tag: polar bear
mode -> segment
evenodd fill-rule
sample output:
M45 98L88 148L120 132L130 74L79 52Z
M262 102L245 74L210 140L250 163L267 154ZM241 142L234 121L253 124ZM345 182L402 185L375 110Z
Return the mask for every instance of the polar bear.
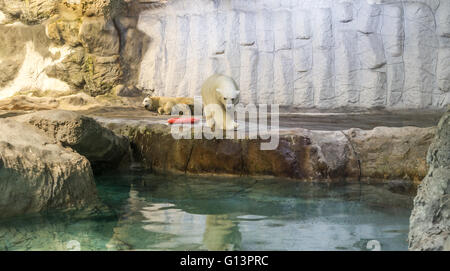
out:
M189 112L185 110L189 110L192 116L194 102L193 98L177 97L162 97L154 96L152 97L148 96L143 100L143 105L147 110L151 111L155 111L161 114L169 115L172 113L172 109L175 107L176 112Z
M234 120L234 107L239 101L239 96L240 92L234 80L230 77L220 74L216 74L209 77L203 84L201 90L202 99L204 107L204 111L206 119L206 125L211 128L213 127L224 130L238 129L238 125Z

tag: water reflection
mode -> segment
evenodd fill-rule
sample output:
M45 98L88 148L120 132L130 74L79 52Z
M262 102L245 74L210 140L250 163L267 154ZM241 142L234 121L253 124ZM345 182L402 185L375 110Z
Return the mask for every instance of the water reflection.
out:
M67 212L41 216L16 218L0 221L0 249L7 250L64 250L69 240L80 240L82 250L291 250L364 250L368 240L376 239L381 242L383 250L407 250L408 223L413 194L401 194L390 186L308 184L281 180L257 180L253 178L206 178L144 175L139 176L134 175L120 176L104 176L98 179L99 193L107 208L101 212Z
M389 187L350 185L332 186L321 184L294 183L290 181L218 178L212 179L199 178L143 176L129 179L132 184L139 184L138 188L132 187L128 202L136 207L128 206L128 210L141 210L133 213L141 223L125 222L147 231L147 235L156 234L160 237L157 242L141 239L129 249L177 249L238 250L269 249L286 250L309 249L307 250L340 249L358 250L365 249L364 240L378 239L383 240L385 249L406 249L406 240L409 211L411 205L412 195L393 193ZM114 232L121 231L123 222L119 222ZM124 217L130 217L130 213L124 213ZM153 236L152 241L157 239Z
M235 216L231 215L223 214L225 215L206 215L206 228L203 237L203 243L205 247L209 250L219 250L224 251L240 250L241 246L241 239L242 239L238 224L235 220Z
M238 227L232 216L226 214L220 215L208 215L192 214L177 208L175 204L171 203L150 203L143 197L138 197L138 192L135 188L131 187L129 194L130 197L123 213L114 229L113 236L107 245L108 249L114 250L118 249L122 250L143 249L165 250L170 249L232 250L236 250L240 248L240 235ZM132 237L137 235L139 238Z

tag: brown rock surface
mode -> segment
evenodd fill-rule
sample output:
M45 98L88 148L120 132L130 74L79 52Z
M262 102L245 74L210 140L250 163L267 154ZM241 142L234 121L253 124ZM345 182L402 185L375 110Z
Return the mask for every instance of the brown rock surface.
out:
M69 53L64 58L50 64L40 63L41 74L67 82L70 91L75 92L83 91L94 97L99 95L110 94L112 89L119 84L136 85L140 70L140 63L150 41L147 35L136 28L137 20L140 11L153 6L153 4L141 6L139 1L82 0L78 2L63 0L55 0L47 1L39 0L25 1L13 0L9 1L0 0L0 10L6 17L0 28L0 91L15 79L21 66L24 62L26 48L33 48L44 58L58 59L61 55L51 55L54 48L63 48ZM24 85L20 91L32 91L28 85ZM43 76L29 80L46 80ZM35 88L48 88L37 83ZM131 96L137 96L140 92L133 92ZM23 24L14 24L20 20ZM7 97L14 93L8 93Z
M287 177L305 180L382 182L380 181L402 179L416 181L420 181L420 177L425 175L427 168L425 160L425 154L434 133L434 128L417 128L413 127L397 128L378 128L368 131L357 130L337 131L314 131L303 129L295 129L282 133L278 147L274 150L260 150L261 140L239 139L215 139L211 140L203 139L174 139L170 133L170 127L163 124L155 124L135 125L107 123L106 125L119 133L127 136L134 145L136 160L142 160L144 167L160 172L173 172L203 174L261 175ZM354 135L349 142L348 135Z
M425 157L429 146L435 134L435 130L431 128L401 127L377 127L371 130L351 129L344 132L349 139L353 148L358 155L361 162L361 177L365 179L410 179L417 183L421 181L426 174L428 169Z
M90 117L83 116L71 111L55 110L49 110L24 115L13 118L18 121L33 125L41 130L51 138L62 144L63 146L72 148L80 154L86 157L91 163L94 169L113 168L117 168L121 161L129 157L129 144L127 139L121 136L117 136L111 131L103 127Z
M82 156L56 143L34 127L11 119L0 119L0 217L7 217L57 208L81 207L97 202L97 194L92 172L89 161Z
M79 32L79 38L83 45L88 51L88 53L104 56L116 55L119 54L119 36L117 31L112 21L108 21L108 20L102 17L83 17Z

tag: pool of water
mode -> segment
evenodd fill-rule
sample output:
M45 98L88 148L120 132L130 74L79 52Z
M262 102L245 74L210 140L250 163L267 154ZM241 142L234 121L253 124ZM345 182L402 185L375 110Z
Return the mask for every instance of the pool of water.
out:
M48 213L0 220L0 250L67 250L71 249L92 250L367 250L367 243L372 240L383 250L406 250L409 219L413 196L403 184L378 185L342 184L314 184L275 179L208 177L158 176L148 174L112 175L97 177L97 183L102 206L94 209Z

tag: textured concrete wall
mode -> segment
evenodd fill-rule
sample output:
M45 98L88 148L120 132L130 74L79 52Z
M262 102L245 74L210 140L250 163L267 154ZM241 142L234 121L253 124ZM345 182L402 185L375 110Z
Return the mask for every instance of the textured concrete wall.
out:
M450 102L450 1L442 0L245 0L172 0L166 7L141 13L137 27L151 37L150 48L142 61L139 83L144 88L155 89L158 95L173 96L188 96L199 95L202 82L210 75L217 72L231 75L241 87L241 102L274 103L304 107L334 108L344 106L404 108L421 108L442 107Z

